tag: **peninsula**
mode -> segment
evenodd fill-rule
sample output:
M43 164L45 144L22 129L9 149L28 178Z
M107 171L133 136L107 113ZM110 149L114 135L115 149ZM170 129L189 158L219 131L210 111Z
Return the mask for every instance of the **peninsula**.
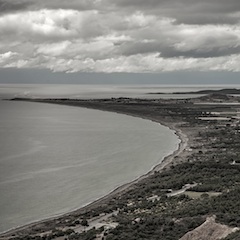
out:
M182 92L173 92L169 94L195 94L199 95L199 94L203 95L210 94L221 94L225 95L223 94L236 95L240 95L240 89L232 88L232 89L230 88L226 88L228 89L212 90L207 90L209 89L205 90L196 91ZM151 94L168 94L170 93L162 92L159 92L155 93L148 93Z

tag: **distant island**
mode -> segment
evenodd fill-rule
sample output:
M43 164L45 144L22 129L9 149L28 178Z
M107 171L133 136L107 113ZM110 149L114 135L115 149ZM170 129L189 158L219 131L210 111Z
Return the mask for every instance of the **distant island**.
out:
M153 93L153 92L147 94L225 94L223 95L229 94L231 95L240 94L240 89L231 88L233 89L228 89L212 90L202 90L198 91L182 92L174 92L170 93L162 92Z

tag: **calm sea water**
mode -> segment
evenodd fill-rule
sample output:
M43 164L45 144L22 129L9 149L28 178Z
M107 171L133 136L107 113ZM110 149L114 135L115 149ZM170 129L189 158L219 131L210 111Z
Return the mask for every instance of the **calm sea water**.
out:
M171 85L146 85L148 84L140 85L85 85L81 84L77 85L57 84L0 84L0 98L23 97L38 97L42 98L53 97L60 98L58 97L80 98L84 99L97 98L125 97L150 98L188 98L200 96L200 95L185 94L173 95L170 93L175 92L186 92L197 91L207 89L212 89L214 90L226 88L240 88L240 84L238 85ZM147 94L150 93L156 93L158 92L162 92L167 93L163 95L153 94Z
M64 213L80 207L106 194L118 186L130 181L147 172L167 155L177 148L179 141L175 134L167 128L156 123L150 121L119 114L67 106L62 106L51 104L20 102L0 101L0 198L0 232L31 222Z

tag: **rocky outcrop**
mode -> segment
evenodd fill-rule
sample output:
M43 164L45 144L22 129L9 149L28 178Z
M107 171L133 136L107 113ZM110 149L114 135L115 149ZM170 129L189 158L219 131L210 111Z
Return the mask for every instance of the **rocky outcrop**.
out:
M229 227L226 225L220 224L215 222L215 216L211 216L213 217L208 217L204 223L198 227L191 231L187 233L182 237L178 240L218 240L222 239L226 237L230 234L238 230L238 228L233 228Z

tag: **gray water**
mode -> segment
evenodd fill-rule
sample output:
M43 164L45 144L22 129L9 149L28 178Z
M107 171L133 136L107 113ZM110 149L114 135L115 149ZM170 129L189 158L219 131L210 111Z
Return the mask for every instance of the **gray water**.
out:
M87 204L108 193L117 187L138 177L147 172L167 155L177 148L179 140L175 134L167 128L151 121L119 114L68 106L64 106L39 103L21 102L0 101L0 232L35 221L68 212Z
M43 98L50 98L54 97L57 98L61 97L72 98L89 99L93 98L97 99L102 98L123 97L140 98L179 98L177 99L186 98L190 98L202 96L203 95L189 94L180 94L174 95L170 93L175 92L189 92L209 89L216 90L226 88L240 88L240 85L173 85L130 85L87 85L81 84L77 85L65 84L0 84L0 98L24 97ZM166 94L147 94L150 93L157 93L162 92Z

